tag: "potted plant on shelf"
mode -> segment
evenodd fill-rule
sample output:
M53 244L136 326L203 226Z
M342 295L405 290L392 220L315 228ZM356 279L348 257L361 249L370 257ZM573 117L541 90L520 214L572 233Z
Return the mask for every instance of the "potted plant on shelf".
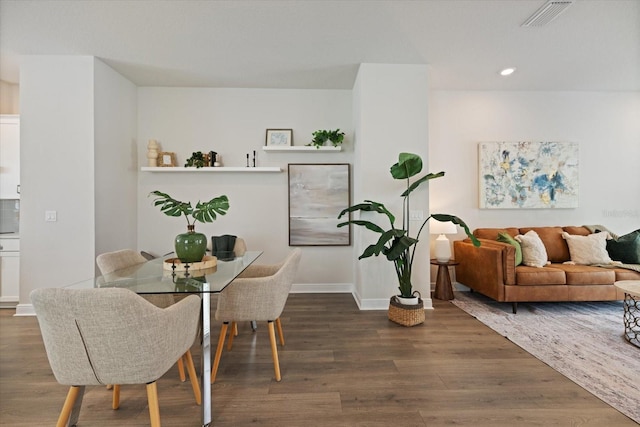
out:
M200 151L196 151L198 152L193 152L191 157L187 159L186 164L185 162L185 167L194 167L199 168L204 167L209 165L209 160L206 154L204 154Z
M324 146L327 141L331 141L332 145L335 147L341 145L344 140L345 133L340 131L340 128L335 130L319 130L312 133L313 139L309 145L313 145L317 148Z
M217 219L217 215L225 215L229 207L228 197L224 195L216 197L207 202L202 202L198 201L195 207L192 207L191 202L184 202L174 199L170 195L156 190L150 193L150 195L158 196L154 199L154 206L160 206L160 211L169 216L178 217L184 215L187 221L187 233L179 234L175 239L175 248L176 256L184 263L201 262L206 252L207 242L207 238L204 234L195 232L195 222L212 222Z
M390 173L394 179L406 180L406 188L401 195L403 199L402 224L399 228L395 225L396 217L381 203L369 200L346 208L339 214L338 219L355 211L376 212L387 217L391 228L386 230L373 222L359 219L349 220L338 224L338 228L352 224L361 226L380 234L378 241L365 249L358 259L366 258L382 254L394 264L395 271L397 276L400 294L398 295L406 306L406 299L415 300L414 304L421 304L421 299L415 295L412 284L412 267L415 252L422 231L428 220L432 218L437 221L444 222L451 222L462 227L475 246L479 246L480 242L473 235L464 221L456 216L448 214L431 214L422 223L414 238L410 233L409 209L410 199L410 194L424 182L444 176L444 172L426 174L412 182L410 179L422 171L423 164L420 156L410 153L400 153L398 162L390 167ZM422 321L424 321L424 309L422 313ZM393 297L391 303L398 297Z

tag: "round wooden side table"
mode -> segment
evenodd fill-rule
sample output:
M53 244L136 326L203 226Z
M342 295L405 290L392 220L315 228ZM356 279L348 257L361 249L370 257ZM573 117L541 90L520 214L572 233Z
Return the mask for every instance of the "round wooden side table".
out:
M450 300L454 299L454 295L449 272L449 267L457 265L460 263L453 259L443 262L431 258L430 264L439 266L438 267L435 290L434 293L434 298L442 300Z

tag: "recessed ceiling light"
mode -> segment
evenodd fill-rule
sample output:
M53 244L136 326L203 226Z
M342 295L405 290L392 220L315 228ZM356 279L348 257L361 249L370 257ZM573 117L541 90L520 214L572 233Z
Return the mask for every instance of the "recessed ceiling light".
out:
M500 74L502 76L508 76L514 73L516 69L517 68L506 68L502 70L501 69Z

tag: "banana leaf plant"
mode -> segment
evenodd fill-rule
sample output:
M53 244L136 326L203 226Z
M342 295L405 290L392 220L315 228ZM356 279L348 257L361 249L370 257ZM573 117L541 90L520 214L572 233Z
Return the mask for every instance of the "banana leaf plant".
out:
M160 210L168 216L179 217L184 215L187 221L188 228L198 221L203 223L208 222L212 222L217 219L217 215L225 215L229 207L228 197L224 195L216 197L207 202L202 202L198 201L195 207L192 207L191 202L183 202L175 199L165 193L156 190L150 193L150 197L152 195L158 196L154 200L154 206L160 206ZM192 219L190 222L190 216Z
M380 234L378 241L365 249L358 259L362 259L383 254L389 261L393 262L398 280L400 296L406 298L413 297L413 288L411 280L414 257L420 235L428 220L432 218L437 221L444 222L451 222L462 227L475 246L480 246L479 240L473 235L464 221L456 216L448 214L432 214L427 217L419 228L416 236L411 238L409 224L409 214L410 194L424 182L444 176L444 172L427 174L412 181L411 179L422 171L423 163L421 157L412 153L400 153L398 162L389 168L393 179L406 180L406 190L400 195L403 199L402 224L400 228L395 225L396 217L381 203L369 200L349 207L340 212L338 219L355 211L374 212L386 216L391 227L387 230L370 221L357 219L338 223L338 228L352 224L362 226L369 230Z

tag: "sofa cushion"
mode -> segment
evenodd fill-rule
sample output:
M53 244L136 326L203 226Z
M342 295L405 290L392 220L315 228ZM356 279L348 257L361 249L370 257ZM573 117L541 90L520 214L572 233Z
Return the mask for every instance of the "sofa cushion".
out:
M591 232L587 227L581 226L564 226L566 227L562 227L563 231L564 231L572 235L581 235L586 236L590 234L591 234Z
M536 232L531 230L524 235L518 235L514 238L521 244L523 256L523 264L533 267L542 267L548 263L547 253L543 243Z
M613 239L606 242L606 249L612 260L619 261L628 264L640 264L640 228L626 235L618 237L617 241Z
M481 238L491 240L497 240L499 233L505 232L511 236L514 237L520 233L518 228L478 228L473 231L474 237Z
M542 241L545 247L549 261L553 263L559 263L571 260L570 257L568 246L564 239L562 237L563 227L549 227L540 227L520 228L520 234L526 234L527 232L532 230L536 232Z
M553 268L553 266L548 266L541 268L532 267L521 265L516 268L516 282L518 286L555 285L565 285L566 281L565 272L561 269Z
M523 260L521 244L506 232L501 232L498 234L497 241L498 241L512 245L515 249L515 266L521 265Z
M571 235L563 231L563 237L568 243L571 261L577 264L583 265L604 264L608 264L612 262L606 248L606 240L609 236L609 233L605 232L591 234L587 236Z
M583 265L559 264L551 264L552 268L564 271L567 285L612 285L616 279L616 274L613 269Z
M617 281L628 280L640 280L640 272L624 268L616 268L614 269L613 269L615 273L615 280Z

